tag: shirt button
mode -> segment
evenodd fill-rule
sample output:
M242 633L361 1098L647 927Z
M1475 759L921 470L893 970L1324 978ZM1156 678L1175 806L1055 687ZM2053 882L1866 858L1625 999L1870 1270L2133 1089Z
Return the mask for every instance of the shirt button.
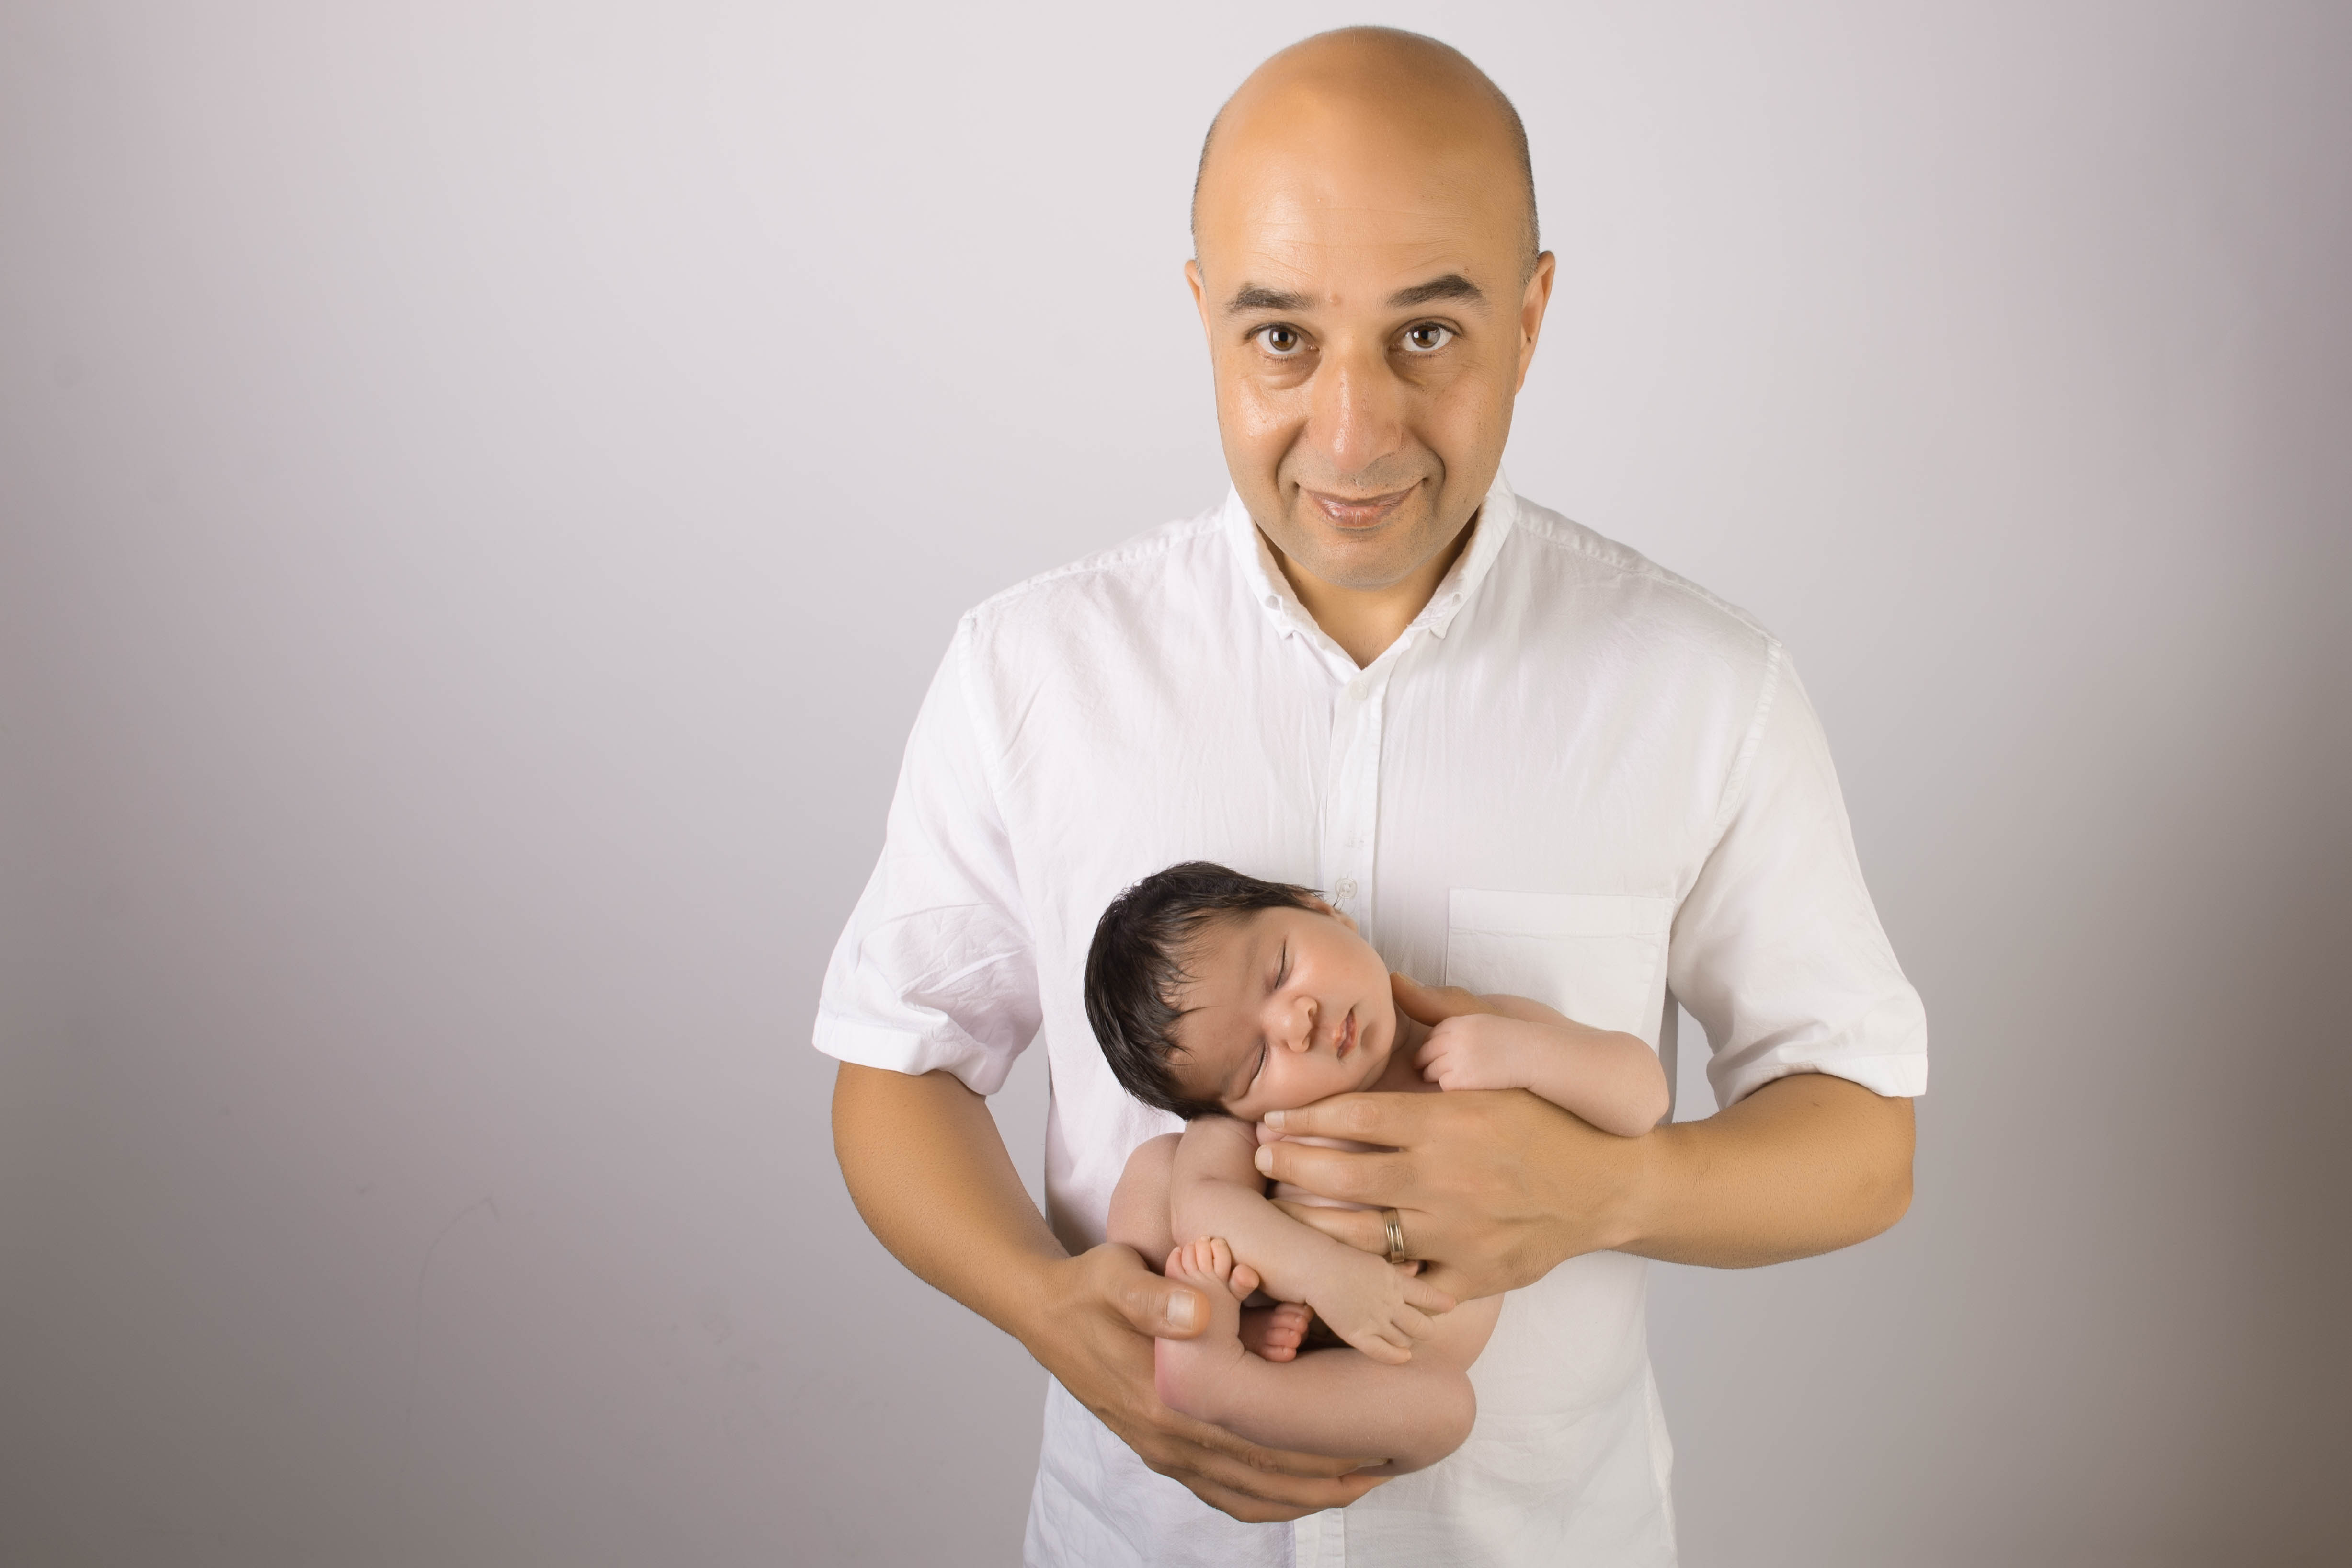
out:
M1354 898L1358 890L1358 885L1354 878L1343 876L1336 883L1334 890L1340 900L1345 900Z

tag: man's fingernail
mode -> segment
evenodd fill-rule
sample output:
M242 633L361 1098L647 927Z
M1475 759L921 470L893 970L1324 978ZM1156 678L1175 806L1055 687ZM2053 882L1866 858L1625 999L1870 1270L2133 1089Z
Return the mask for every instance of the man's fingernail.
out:
M1194 1328L1198 1318L1199 1298L1195 1293L1188 1290L1171 1294L1164 1310L1164 1320L1170 1328L1181 1331L1189 1331Z
M1266 1112L1262 1119L1263 1124L1278 1129L1285 1124L1286 1111L1280 1110L1274 1110Z
M1256 1169L1263 1174L1271 1174L1272 1153L1269 1148L1262 1146L1255 1151L1254 1159Z

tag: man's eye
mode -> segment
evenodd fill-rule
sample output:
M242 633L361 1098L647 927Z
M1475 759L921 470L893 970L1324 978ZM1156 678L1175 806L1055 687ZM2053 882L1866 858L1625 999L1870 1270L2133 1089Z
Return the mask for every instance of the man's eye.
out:
M1263 349L1276 357L1293 357L1302 350L1304 345L1303 335L1297 330L1286 325L1274 324L1258 329L1255 334Z
M1456 335L1454 330L1439 323L1424 322L1408 328L1402 338L1408 353L1429 353L1442 348Z

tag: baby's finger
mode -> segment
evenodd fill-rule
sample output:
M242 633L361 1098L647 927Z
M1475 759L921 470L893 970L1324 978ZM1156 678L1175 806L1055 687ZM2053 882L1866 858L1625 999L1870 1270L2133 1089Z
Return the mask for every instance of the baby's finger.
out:
M1409 1363L1412 1357L1408 1344L1396 1342L1388 1338L1377 1335L1367 1335L1361 1341L1349 1342L1369 1358L1384 1364L1402 1365Z
M1409 1307L1400 1307L1392 1316L1391 1324L1410 1340L1425 1339L1435 1331L1436 1325L1431 1318Z

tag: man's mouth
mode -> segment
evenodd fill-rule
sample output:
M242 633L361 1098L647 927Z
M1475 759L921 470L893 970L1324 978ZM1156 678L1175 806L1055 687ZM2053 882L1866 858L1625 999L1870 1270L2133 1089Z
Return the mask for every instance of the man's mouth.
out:
M1301 492L1322 518L1337 528L1349 531L1369 530L1381 524L1418 488L1417 484L1385 494L1357 497L1321 492L1302 487Z

